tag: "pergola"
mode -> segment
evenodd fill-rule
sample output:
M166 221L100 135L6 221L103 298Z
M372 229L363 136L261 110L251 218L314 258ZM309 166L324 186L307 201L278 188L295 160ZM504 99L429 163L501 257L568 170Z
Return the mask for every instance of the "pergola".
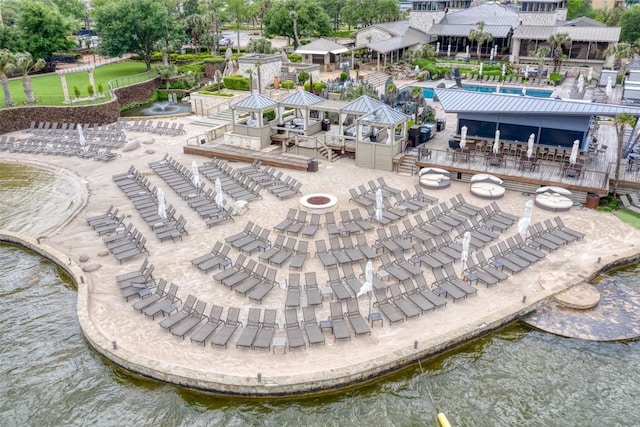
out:
M364 126L368 126L372 129L372 133L369 139L372 142L381 143L391 145L400 140L406 140L407 134L407 124L410 118L409 116L393 109L385 104L383 104L369 113L362 116L356 120L356 135L362 135L362 130ZM399 138L395 138L395 130L397 126L402 126L400 133ZM382 133L382 139L378 138ZM377 133L373 129L378 129ZM360 137L358 140L362 140Z
M385 104L382 102L366 95L364 95L348 103L340 108L339 133L342 136L344 131L343 126L344 122L350 114L351 115L356 116L357 119L372 112ZM357 133L353 136L361 136L361 134Z
M264 111L270 109L274 108L278 105L277 101L271 99L257 92L255 92L231 106L232 116L232 121L234 128L238 124L261 128L265 126L263 115ZM251 113L252 117L242 123L238 122L237 112L247 112Z
M287 127L292 127L301 129L306 134L314 133L320 130L320 120L311 122L310 115L313 106L322 103L325 99L309 92L304 90L299 90L286 97L279 102L279 123ZM286 120L283 114L284 108L290 108L294 109L294 117L290 120Z

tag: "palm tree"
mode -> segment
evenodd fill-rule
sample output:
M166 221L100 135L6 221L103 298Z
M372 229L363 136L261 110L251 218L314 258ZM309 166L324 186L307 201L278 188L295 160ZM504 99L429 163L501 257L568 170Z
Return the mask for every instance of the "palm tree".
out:
M15 68L14 59L14 55L7 49L0 49L0 81L4 93L5 101L5 105L9 107L13 106L13 102L12 97L8 83L7 73L12 72Z
M297 22L298 16L297 11L293 10L289 13L290 18L292 21L294 37L294 49L297 49L299 46L299 40L297 28Z
M412 87L411 92L411 96L414 102L415 110L415 119L414 121L417 125L419 113L419 108L424 99L422 88L418 87Z
M373 86L369 84L365 84L355 83L348 88L342 96L342 100L347 101L351 101L365 95L375 99L379 97L377 92Z
M617 145L617 151L616 164L614 176L614 185L613 192L614 198L618 196L619 180L621 163L624 145L624 138L626 126L632 127L635 125L637 118L627 113L623 113L616 116L614 122L616 126L618 138Z
M389 83L386 87L385 90L385 96L388 104L393 108L395 108L396 95L397 95L398 90L397 86L393 83Z
M476 23L476 29L471 30L468 36L468 39L477 43L477 57L480 64L481 61L481 49L482 45L488 42L491 42L494 38L492 34L484 31L485 25L485 21L480 21Z
M200 53L200 40L202 36L206 30L208 24L206 16L199 14L193 14L185 17L185 23L187 27L191 29L191 35L193 39L193 44L195 48L196 53Z
M174 64L160 64L155 67L156 72L157 72L161 79L165 82L167 90L170 89L171 83L171 78L178 74L178 67Z
M564 53L563 49L568 48L571 44L572 40L567 33L557 33L549 36L546 42L550 45L554 64L553 72L556 73L558 72L562 63L567 57Z
M214 73L215 80L217 83L218 90L216 91L220 92L221 91L222 77L222 72L218 69L216 69Z
M541 79L544 71L544 63L546 58L549 54L551 50L549 46L540 46L534 51L529 54L534 57L538 60L538 82Z
M41 69L46 65L45 61L41 58L34 60L29 52L20 52L15 54L15 66L22 74L23 88L28 104L32 104L36 102L33 91L29 74L31 72L39 71Z
M259 38L250 41L247 47L246 51L251 53L255 53L268 54L274 53L274 49L270 41L264 38Z
M626 67L627 65L626 60L623 64L622 60L633 59L635 55L635 48L631 44L627 43L618 43L607 48L604 52L605 57L612 56L615 58L615 64L614 68L622 70L623 77L626 73Z

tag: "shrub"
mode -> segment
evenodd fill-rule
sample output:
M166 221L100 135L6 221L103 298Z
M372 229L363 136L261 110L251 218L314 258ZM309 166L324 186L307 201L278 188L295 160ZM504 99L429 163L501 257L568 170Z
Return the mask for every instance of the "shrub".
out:
M316 94L317 93L326 88L326 84L322 82L314 82L313 85L313 90ZM308 81L303 84L304 89L308 91L310 88L310 82Z
M311 40L305 39L301 40L300 41L300 45L303 46L308 44L311 43Z
M290 62L297 63L301 63L302 61L302 56L297 54L287 54L287 58L288 58Z
M90 97L93 97L95 92L94 91L94 87L92 85L88 85L87 90L88 93Z
M73 88L74 94L76 98L79 98L81 94L81 93L80 89L76 86L74 84Z
M184 65L178 67L178 73L181 74L186 74L190 72L195 73L203 74L204 72L204 65L201 61L200 63L195 63Z
M340 73L340 80L343 82L349 78L349 74L343 71L343 72Z
M250 82L248 78L241 76L237 75L228 76L223 78L224 86L229 89L235 90L250 91Z
M293 89L295 86L295 84L293 80L285 80L281 82L281 87L284 89Z
M98 82L97 89L98 89L98 93L102 94L103 92L104 94L104 89L102 83L100 82Z
M212 64L224 63L225 61L225 60L224 56L217 56L215 57L211 57L203 60L202 62L205 63L214 63Z
M275 120L276 114L274 109L263 110L263 117L265 120L270 122L271 121Z
M304 84L309 78L309 73L305 71L303 71L299 73L297 78L299 83L302 84Z

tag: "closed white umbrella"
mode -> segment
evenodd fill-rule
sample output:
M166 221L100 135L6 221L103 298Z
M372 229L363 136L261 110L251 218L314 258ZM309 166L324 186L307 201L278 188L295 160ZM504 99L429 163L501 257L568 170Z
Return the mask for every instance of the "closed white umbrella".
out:
M193 176L192 181L194 186L198 189L201 187L201 183L200 179L198 166L196 160L192 161L192 172Z
M481 61L479 69L479 75L482 76L483 72L483 64Z
M371 294L373 290L373 265L370 259L365 266L365 281L363 285L356 295L357 298L365 294L368 294L369 300L369 315L371 312Z
M608 98L610 98L612 94L612 80L610 76L609 75L607 82L607 84L605 88L605 92Z
M493 146L493 153L495 154L499 154L500 152L501 147L500 146L500 131L498 130L496 130L495 134L495 138Z
M501 70L502 77L505 77L506 73L506 63L503 63L502 66L502 72Z
M526 240L526 234L529 227L531 223L532 213L534 204L533 200L529 199L525 204L525 208L523 217L519 219L518 226L518 231Z
M529 70L528 66L526 66L524 74L524 78L525 80L528 79L529 75Z
M448 47L447 52L447 56L449 57L451 53L451 44L449 44Z
M584 78L582 74L578 77L577 86L578 92L582 92L582 91L584 87Z
M460 144L460 149L464 150L466 143L467 132L468 128L465 126L464 125L461 129L461 138L459 146Z
M163 190L160 188L158 188L156 194L158 205L158 216L165 220L167 219L166 204L166 203Z
M521 94L524 96L526 96L526 87L523 86Z
M382 219L383 201L382 188L378 188L376 192L376 206L375 219L380 223Z
M589 83L592 80L593 76L593 67L590 67L588 71L587 80Z
M535 135L533 132L528 139L528 143L527 158L530 159L533 155L533 151L535 140Z
M224 200L224 196L223 196L221 183L219 178L217 177L215 181L215 202L217 206L221 208L223 206Z
M469 58L470 56L470 49L468 44L466 47L466 58Z
M577 158L579 153L579 145L580 141L579 140L575 140L573 144L572 150L571 152L569 161L571 165L573 165L577 162Z
M84 146L86 144L86 140L84 136L82 126L81 124L77 124L77 130L79 138L79 142L81 146Z
M468 259L470 242L471 238L471 235L469 231L466 231L463 236L462 245L461 257L462 269L462 276L464 273L464 271L467 260Z

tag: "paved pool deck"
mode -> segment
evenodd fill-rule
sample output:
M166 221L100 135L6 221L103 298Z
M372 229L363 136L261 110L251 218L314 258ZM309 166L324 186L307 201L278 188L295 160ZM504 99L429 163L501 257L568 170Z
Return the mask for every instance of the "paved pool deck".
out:
M399 324L374 325L370 336L352 336L352 340L335 342L330 332L325 332L326 345L289 350L261 351L234 347L240 332L236 332L227 349L198 345L170 334L155 321L136 312L120 294L114 276L139 269L143 258L119 264L93 229L86 224L86 217L101 214L112 204L146 236L150 262L155 266L155 276L179 285L178 296L184 301L190 293L207 303L223 305L241 308L240 320L245 321L250 307L270 308L278 310L276 337L283 337L285 289L275 287L260 306L221 285L191 265L190 260L208 252L215 242L242 230L248 220L270 229L284 218L290 208L299 208L299 197L281 201L263 189L263 199L249 204L248 212L234 221L211 228L150 169L149 164L168 154L189 168L193 159L201 165L206 159L182 153L187 138L203 133L203 127L193 124L194 117L163 119L184 123L188 135L171 137L129 132L126 139L140 142L140 148L123 154L110 163L67 157L3 153L3 161L25 162L70 171L76 176L75 184L84 195L71 218L61 219L61 226L40 236L22 237L5 233L5 239L19 241L55 259L74 277L78 286L77 312L82 330L90 344L100 353L117 364L137 374L197 389L226 394L250 396L275 396L323 392L363 383L429 356L439 353L518 319L546 305L565 290L591 279L607 265L637 259L640 231L623 223L610 213L598 212L579 206L561 214L566 225L584 232L587 237L550 253L541 261L491 288L478 284L478 294L456 303L450 300L446 307ZM112 179L112 175L125 172L132 165L146 175L153 185L164 188L167 200L187 219L187 234L182 241L159 242ZM350 199L348 189L382 176L388 185L413 192L418 177L356 167L352 159L344 158L332 163L320 161L318 172L282 171L303 183L302 194L331 193L338 199L338 210L358 208ZM429 193L443 202L461 192L469 203L483 206L490 202L470 195L469 184L454 182L449 188ZM502 210L520 216L531 195L508 191L498 202ZM302 272L315 271L321 285L327 280L327 273L315 256L313 241L309 241L311 254ZM534 207L533 223L558 215ZM319 321L329 318L329 304L327 300L315 312ZM285 284L290 271L286 265L278 270L278 282ZM367 298L359 298L360 312L367 313L369 304ZM518 232L515 225L501 234L501 240ZM375 242L376 232L365 233L369 245ZM321 229L314 239L329 239L326 230ZM430 269L425 267L424 272L429 284L434 280ZM81 270L92 264L99 269L90 273ZM459 260L453 265L457 272L461 268ZM235 259L239 253L233 250L230 258ZM274 240L276 234L273 230L269 239ZM303 295L301 306L307 305Z

